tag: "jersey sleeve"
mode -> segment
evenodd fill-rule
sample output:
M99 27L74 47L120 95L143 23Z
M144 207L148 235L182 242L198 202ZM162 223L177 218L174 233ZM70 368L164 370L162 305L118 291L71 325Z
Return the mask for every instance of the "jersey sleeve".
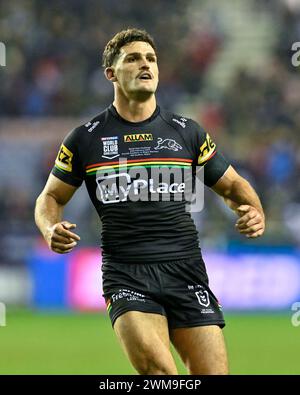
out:
M204 182L208 187L212 187L223 175L230 165L226 158L218 151L215 142L211 138L209 134L199 125L194 121L194 139L195 161L195 166L204 166Z
M78 187L81 185L84 179L84 170L83 163L79 148L81 144L80 137L80 128L76 128L69 133L65 138L62 143L59 149L58 154L56 158L54 166L51 173L63 181L73 186Z

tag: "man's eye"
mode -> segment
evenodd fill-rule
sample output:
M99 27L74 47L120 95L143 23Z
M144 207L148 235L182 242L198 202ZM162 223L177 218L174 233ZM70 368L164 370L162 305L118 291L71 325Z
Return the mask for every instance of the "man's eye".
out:
M130 62L134 62L135 60L135 58L133 57L127 58L127 61Z

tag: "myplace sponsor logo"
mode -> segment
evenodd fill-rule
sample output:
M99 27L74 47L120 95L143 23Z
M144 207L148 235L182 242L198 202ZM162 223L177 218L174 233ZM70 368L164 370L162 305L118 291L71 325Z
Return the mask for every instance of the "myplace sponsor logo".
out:
M4 43L2 42L0 42L0 66L6 66L6 48Z
M152 200L156 201L157 199L153 196L159 197L159 195L168 195L182 193L185 189L185 182L178 183L156 182L155 178L145 179L132 179L128 173L121 173L117 174L97 177L97 181L100 200L105 204L123 202L128 200L135 201L140 200L145 201ZM162 199L168 201L169 199ZM150 198L148 197L150 192Z
M131 180L130 176L126 173L119 173L121 174L102 175L96 178L96 180L98 187L96 193L98 200L105 204L117 203L127 201L127 197L129 192L128 183L130 186Z
M122 168L121 173L104 173L101 170L97 172L96 177L97 188L96 193L97 199L104 204L115 204L130 201L184 201L186 204L186 210L190 212L200 212L203 208L204 193L203 176L203 170L198 175L194 176L191 169L184 169L159 167L148 170L144 167L132 168L127 169L127 160L118 160Z

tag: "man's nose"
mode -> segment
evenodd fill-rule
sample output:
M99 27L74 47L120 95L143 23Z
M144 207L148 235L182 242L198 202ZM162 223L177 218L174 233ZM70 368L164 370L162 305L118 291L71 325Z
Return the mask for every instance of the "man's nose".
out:
M143 69L149 69L150 67L148 60L146 58L142 58L140 64L140 68Z

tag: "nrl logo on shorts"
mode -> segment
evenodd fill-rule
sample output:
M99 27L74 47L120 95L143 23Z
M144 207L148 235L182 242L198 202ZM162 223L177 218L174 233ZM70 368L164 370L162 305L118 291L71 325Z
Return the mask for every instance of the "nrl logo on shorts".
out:
M205 307L208 307L210 303L209 299L209 295L207 291L205 290L202 290L195 292L196 297L197 296L199 304Z
M168 149L173 151L177 151L182 150L182 146L175 141L174 139L170 139L168 138L166 139L158 138L157 142L157 146L153 148L157 150L165 149Z

